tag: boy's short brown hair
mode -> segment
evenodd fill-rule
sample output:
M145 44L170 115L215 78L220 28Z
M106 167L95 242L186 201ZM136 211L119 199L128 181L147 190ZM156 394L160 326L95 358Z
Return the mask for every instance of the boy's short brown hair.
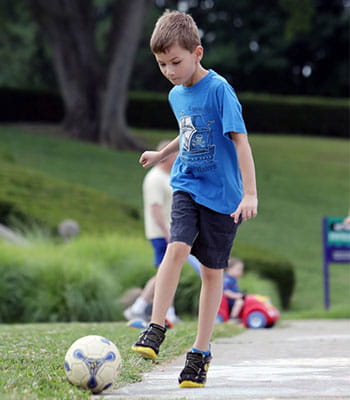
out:
M161 53L165 53L172 45L176 44L192 53L197 46L201 44L198 28L195 22L191 16L183 12L166 10L162 16L158 20L156 24L150 40L150 46L152 53L156 54Z

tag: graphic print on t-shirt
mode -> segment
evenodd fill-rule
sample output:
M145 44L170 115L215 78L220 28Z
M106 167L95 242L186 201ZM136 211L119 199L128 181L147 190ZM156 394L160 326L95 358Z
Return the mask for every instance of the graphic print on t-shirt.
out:
M181 157L183 162L188 165L191 164L201 164L204 162L212 162L215 158L215 146L212 141L212 135L210 127L211 122L205 123L201 115L194 115L190 116L183 116L180 120L180 132L182 143Z

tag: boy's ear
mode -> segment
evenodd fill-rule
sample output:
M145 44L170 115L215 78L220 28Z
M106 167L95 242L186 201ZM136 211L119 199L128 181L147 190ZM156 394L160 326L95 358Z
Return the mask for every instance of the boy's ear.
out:
M203 56L204 49L203 48L201 45L199 45L195 48L194 52L196 56L197 60L197 62L200 62Z

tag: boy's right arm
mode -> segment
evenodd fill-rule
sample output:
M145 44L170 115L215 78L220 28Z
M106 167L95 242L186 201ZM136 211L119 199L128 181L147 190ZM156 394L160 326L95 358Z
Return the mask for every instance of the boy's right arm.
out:
M160 151L145 151L141 156L139 160L139 162L144 168L152 166L169 156L171 154L178 151L179 149L179 137L177 137Z

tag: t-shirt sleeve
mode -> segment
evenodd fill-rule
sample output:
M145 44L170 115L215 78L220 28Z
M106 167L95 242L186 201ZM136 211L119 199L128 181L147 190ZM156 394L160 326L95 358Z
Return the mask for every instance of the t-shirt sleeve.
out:
M242 112L242 108L240 103L232 87L227 84L223 84L219 86L217 91L219 107L222 119L223 134L227 135L230 132L247 133L246 127L243 119Z

